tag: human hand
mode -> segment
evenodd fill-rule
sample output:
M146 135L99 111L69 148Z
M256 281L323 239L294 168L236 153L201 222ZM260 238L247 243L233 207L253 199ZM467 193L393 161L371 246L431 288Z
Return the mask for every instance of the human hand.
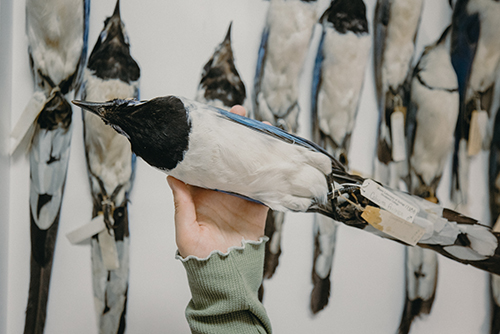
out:
M264 235L265 224L268 209L266 206L231 195L211 190L188 185L169 175L167 179L174 195L176 241L180 255L184 258L191 255L201 258L207 257L212 251L217 250L225 253L230 247L241 246L242 239L249 240L257 240ZM245 115L245 109L240 106L235 106L230 111L237 114Z

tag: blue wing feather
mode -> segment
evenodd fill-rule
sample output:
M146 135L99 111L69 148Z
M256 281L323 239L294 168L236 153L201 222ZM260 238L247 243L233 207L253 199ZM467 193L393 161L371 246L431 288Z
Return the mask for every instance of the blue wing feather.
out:
M329 153L322 148L316 144L306 139L296 136L278 128L252 119L235 114L229 112L218 108L214 108L220 115L222 117L250 128L256 131L258 131L277 138L286 142L302 146L310 150L322 153L328 156L332 159L335 160Z
M457 75L460 98L462 102L465 98L465 94L479 38L480 23L478 14L468 15L464 4L460 3L460 8L457 4L454 15L453 22L451 56L451 61Z
M263 68L263 64L265 57L267 47L267 43L269 35L269 28L265 27L263 32L262 34L261 41L258 53L258 56L256 69L254 81L254 94L257 95L257 94L260 90L260 82L262 74Z
M325 34L324 27L319 44L318 49L315 60L313 72L312 85L311 105L312 109L311 110L313 114L313 119L316 119L316 112L318 93L320 87L322 67L322 63L324 58L324 54L323 49Z

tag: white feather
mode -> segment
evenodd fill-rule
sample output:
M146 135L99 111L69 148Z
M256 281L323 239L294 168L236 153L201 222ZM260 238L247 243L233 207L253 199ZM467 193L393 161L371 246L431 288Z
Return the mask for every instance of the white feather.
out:
M118 269L110 271L106 270L102 260L101 250L96 239L92 239L92 245L91 249L92 253L92 273L94 296L94 301L100 334L115 334L120 322L123 311L126 304L125 301L128 284L129 262L129 238L125 237L123 241L116 242L120 265ZM109 310L104 314L105 307L108 306ZM110 276L108 281L108 273Z
M65 181L70 152L70 146L72 129L71 124L68 130L60 128L50 131L46 129L42 129L37 125L33 136L31 149L29 154L31 170L30 199L30 204L35 222L40 229L48 229L54 221L59 211L62 198L63 185ZM52 196L51 200L41 208L39 216L37 215L38 207L38 199L40 194L46 194ZM56 158L55 162L51 157Z
M336 236L339 224L330 218L316 213L314 223L314 229L319 231L319 247L320 253L315 262L315 271L320 278L325 279L330 274L332 266L336 242Z
M385 41L385 46L383 56L382 78L383 86L383 92L387 91L389 87L396 88L404 82L410 69L414 51L414 39L419 25L423 2L423 0L394 0L391 5L390 14L390 20L387 29L387 35Z
M266 57L263 66L264 72L261 81L261 88L257 98L265 120L274 122L273 114L278 117L284 117L291 106L295 104L298 98L298 89L299 75L303 66L313 28L318 19L316 2L310 3L299 1L271 0L266 23L269 30L269 35L266 48ZM297 114L298 110L292 113Z
M325 176L331 172L331 163L330 158L321 153L311 151L299 145L290 145L270 136L255 136L254 130L239 125L216 115L216 111L194 102L182 100L188 110L192 128L189 139L190 145L183 159L169 174L190 184L211 189L217 189L241 194L261 201L274 210L287 211L304 211L311 205L313 197L325 202L328 190ZM220 185L233 185L232 188L220 189ZM191 173L196 169L198 173Z
M84 9L82 0L26 0L26 32L30 47L30 52L33 58L35 70L40 69L44 75L48 76L56 85L67 78L75 72L81 56L83 44L84 17L83 12Z
M83 111L85 134L85 142L88 159L88 164L89 168L104 184L106 192L109 196L118 185L125 185L115 200L116 203L121 203L124 198L125 192L129 190L131 186L130 181L132 170L132 153L129 141L123 136L119 134L106 124L97 116L87 111ZM86 68L84 75L85 81L85 99L92 101L106 101L118 98L124 99L137 96L138 86L138 81L129 84L117 79L111 79L103 80L95 76ZM91 178L92 182L92 190L94 194L102 192L95 178Z
M371 38L370 34L357 35L349 31L343 35L336 31L330 22L325 30L323 49L324 57L322 65L322 83L318 98L318 112L319 126L322 132L332 137L337 144L341 145L346 135L351 133L353 129L367 62L371 46Z
M411 166L417 174L421 176L426 185L430 185L434 178L442 174L447 157L453 146L455 126L458 117L459 105L458 83L455 72L452 66L448 48L444 43L437 46L423 56L419 65L422 69L419 74L423 82L432 89L425 86L415 77L413 78L411 92L412 102L418 109L416 119L416 130L412 155L410 159ZM421 183L415 179L412 183L412 187ZM451 92L446 90L456 90Z
M476 92L485 90L494 83L496 76L495 68L497 68L500 58L500 40L498 37L500 33L500 25L497 20L500 16L500 4L498 1L484 0L469 0L466 10L470 13L479 13L480 23L480 34L478 43L472 66L466 97L467 100L473 97Z
M406 258L407 274L407 291L409 300L414 300L421 297L424 301L430 299L434 293L434 289L437 271L436 269L437 263L437 258L436 253L430 250L417 247L408 247ZM413 273L418 273L421 275L416 275Z

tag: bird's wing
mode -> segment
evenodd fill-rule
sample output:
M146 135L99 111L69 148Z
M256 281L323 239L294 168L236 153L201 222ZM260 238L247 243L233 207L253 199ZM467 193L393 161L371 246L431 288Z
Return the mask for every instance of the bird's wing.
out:
M312 81L311 104L312 128L313 138L315 142L319 143L320 139L320 131L318 121L318 113L317 109L318 99L318 95L321 88L322 82L322 64L324 57L323 48L325 36L325 32L323 29L318 47L318 51L317 51L314 64Z
M87 61L88 43L89 26L90 6L90 0L84 0L83 3L84 8L83 37L83 46L78 66L76 76L74 80L73 85L75 91L75 95L80 93L86 61Z
M383 99L382 69L383 63L383 58L388 25L390 16L390 10L391 0L378 0L376 6L375 10L374 25L374 57L375 79L378 99L380 108L382 108L383 104L384 103L380 104Z
M251 129L265 134L271 136L288 143L298 145L308 149L316 152L320 152L328 156L333 160L335 160L329 153L322 148L316 144L308 140L289 133L276 127L266 124L262 122L237 115L221 109L214 108L215 111L222 117L228 120L238 123ZM342 171L345 168L341 167ZM340 164L337 165L341 166Z
M266 57L267 42L269 35L269 28L270 27L266 26L263 31L259 48L255 75L254 80L254 95L257 96L260 90L261 81L264 69L264 64Z
M467 107L466 102L467 88L480 34L480 19L478 13L470 14L466 11L468 2L464 1L459 1L454 10L452 20L452 32L451 48L450 52L452 64L457 75L460 98L460 109L455 132L455 142L452 166L452 174L451 199L457 204L466 205L467 180L468 174L467 148L469 129L469 115L467 115Z

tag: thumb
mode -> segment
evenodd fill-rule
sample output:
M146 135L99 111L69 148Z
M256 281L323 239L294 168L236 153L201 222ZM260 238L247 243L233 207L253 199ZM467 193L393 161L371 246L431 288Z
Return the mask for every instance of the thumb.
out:
M175 221L176 237L179 242L178 238L190 233L196 226L197 228L195 205L190 192L186 184L179 180L171 176L167 176L167 181L172 191L174 199L175 213L174 219Z

